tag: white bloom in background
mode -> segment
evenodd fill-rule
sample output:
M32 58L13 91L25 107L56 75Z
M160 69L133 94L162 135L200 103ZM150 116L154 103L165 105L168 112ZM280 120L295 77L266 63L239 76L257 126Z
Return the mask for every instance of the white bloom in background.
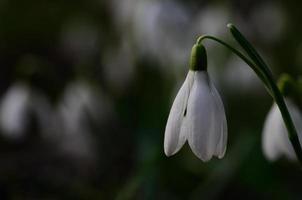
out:
M156 59L160 63L154 67L160 67L161 72L178 75L184 69L181 67L185 65L188 54L188 50L191 45L190 40L197 32L192 32L193 16L191 11L188 6L184 6L180 3L176 1L142 0L125 0L121 1L117 0L110 1L114 20L118 29L121 33L122 40L130 41L137 49L136 52L130 52L130 54L148 55ZM161 67L166 65L174 66L172 72L171 68ZM161 52L157 50L161 48Z
M183 69L178 66L184 66L186 59L188 56L188 50L191 45L189 41L191 40L191 18L190 11L175 1L137 1L135 7L137 8L133 10L132 20L133 26L134 41L139 49L139 52L149 54L157 59L162 64L157 66L168 66L166 65L174 66L173 73ZM171 73L171 67L169 71L166 67L160 69L165 73ZM161 51L157 50L161 49Z
M194 71L190 70L183 85L177 95L172 106L168 119L165 132L164 147L165 155L170 156L178 152L187 140L194 154L203 161L207 161L211 159L213 155L221 159L224 155L226 150L227 136L227 129L226 118L223 103L218 93L210 79L206 71Z
M289 160L296 160L296 156L293 148L288 137L288 133L284 123L283 119L279 110L278 106L274 103L266 118L263 130L262 141L262 146L264 154L267 159L271 161L275 161L282 156L286 156ZM286 104L288 108L294 124L298 133L300 144L302 137L302 117L297 106L292 102L288 99L286 99Z
M30 95L30 89L24 84L19 83L14 85L5 93L1 102L0 111L0 123L1 129L8 137L15 138L23 137L24 130L28 122L27 113L29 109Z
M60 146L63 152L70 155L75 158L79 158L91 160L95 159L96 144L92 137L94 133L91 124L98 123L98 124L112 116L112 106L109 99L98 90L94 90L92 86L83 81L76 81L69 84L66 88L57 109L57 118L56 118L58 126L62 128L60 138Z
M30 87L24 83L18 82L10 87L4 95L1 100L0 109L0 128L3 135L8 138L13 139L20 139L24 137L30 123L31 119L31 115L35 116L37 121L38 126L43 135L49 134L48 135L52 134L52 130L50 125L52 118L52 114L50 105L45 96L33 88Z
M218 5L212 6L211 5L203 8L194 19L194 24L193 22L192 27L194 34L198 34L201 32L207 32L207 34L218 36L219 38L224 37L225 37L225 24L227 24L230 20L231 19L229 11L222 6L216 6ZM208 44L211 45L213 44Z

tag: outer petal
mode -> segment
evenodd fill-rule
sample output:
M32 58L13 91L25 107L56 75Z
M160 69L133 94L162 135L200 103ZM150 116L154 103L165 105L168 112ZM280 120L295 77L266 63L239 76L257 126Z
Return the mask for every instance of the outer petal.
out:
M194 72L190 71L189 72L185 81L179 91L172 105L165 130L164 147L165 155L170 156L178 152L179 150L184 144L187 138L185 134L185 131L181 131L181 129L186 108L189 95L193 80L193 76Z
M223 158L226 151L227 141L227 122L224 108L223 103L217 90L212 82L210 82L211 91L217 106L218 110L218 116L222 118L218 121L221 122L220 137L219 142L216 148L215 154L219 159Z
M289 100L291 99L286 99L286 103L288 107L290 113L293 120L293 122L297 131L300 144L302 144L302 115L298 107L291 101Z
M220 141L221 136L222 132L223 117L221 117L221 113L217 105L217 101L215 99L211 90L208 75L207 73L202 71L195 72L194 81L190 94L188 102L188 114L187 118L189 125L190 129L189 136L188 140L194 154L199 158L204 161L210 160L212 156L216 153L216 148Z
M287 131L285 125L278 107L276 104L274 104L268 114L264 125L263 134L262 146L264 153L268 160L274 161L283 155L287 156L290 159L296 159L295 153L287 135ZM289 106L292 104L287 102L288 107L292 117L294 116L293 113L293 107ZM293 119L295 124L296 124L294 119L293 117Z

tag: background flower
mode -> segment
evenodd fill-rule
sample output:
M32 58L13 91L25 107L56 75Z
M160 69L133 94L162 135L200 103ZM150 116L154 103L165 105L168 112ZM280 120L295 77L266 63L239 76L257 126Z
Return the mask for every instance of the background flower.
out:
M283 156L291 160L297 160L295 152L291 143L288 137L288 133L286 128L281 114L279 109L276 104L274 104L267 115L263 130L263 137L262 146L264 154L269 160L274 161ZM286 98L286 102L294 124L297 131L300 142L301 144L302 138L302 126L301 124L302 120L302 116L300 111L298 107L290 100Z

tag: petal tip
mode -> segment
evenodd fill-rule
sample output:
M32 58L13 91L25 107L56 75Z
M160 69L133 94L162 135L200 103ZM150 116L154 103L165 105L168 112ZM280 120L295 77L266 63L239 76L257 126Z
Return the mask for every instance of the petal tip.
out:
M167 157L173 156L176 152L172 150L169 146L164 146L164 152Z
M224 158L225 153L222 154L217 156L219 160L220 159Z
M209 162L212 158L212 156L208 156L210 157L202 157L204 158L198 157L198 158L204 162Z
M219 159L220 159L224 158L226 151L226 145L223 150L220 152L216 152L215 156Z
M167 157L169 157L173 155L173 154L165 149L164 152Z

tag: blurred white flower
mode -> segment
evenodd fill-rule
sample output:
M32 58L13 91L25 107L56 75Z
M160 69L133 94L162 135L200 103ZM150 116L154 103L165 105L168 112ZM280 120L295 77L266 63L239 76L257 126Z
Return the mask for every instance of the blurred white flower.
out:
M27 131L30 120L30 115L34 115L37 121L38 127L42 134L49 134L50 126L52 119L51 109L49 103L45 97L37 91L29 87L25 84L19 82L10 87L3 97L0 107L0 126L3 133L6 137L14 139L19 139L25 136L25 132Z
M274 161L283 156L284 156L291 160L296 160L296 156L293 148L288 137L288 133L286 128L281 114L277 105L274 103L267 116L264 125L262 137L262 146L265 157L270 161ZM300 144L302 137L302 116L297 106L293 102L286 98L286 105L287 105L294 124L298 133Z
M133 14L134 38L139 46L141 52L145 52L157 58L163 66L170 64L171 66L175 66L177 71L182 68L179 66L184 66L188 55L187 51L191 45L189 35L191 27L190 16L190 12L179 4L173 1L144 1L138 3L137 8ZM165 66L162 70L166 70ZM171 71L171 69L167 71Z
M190 10L179 3L174 1L142 0L143 1L135 0L126 0L124 1L111 1L113 12L116 16L114 18L121 32L121 36L126 40L132 41L137 50L136 52L142 55L147 55L153 57L158 61L160 65L154 65L157 66L165 66L169 65L175 67L173 72L177 73L183 70L182 66L185 66L188 56L188 50L191 46L192 30L191 26L192 24L192 16ZM171 74L171 67L169 70L165 67L159 68L165 73Z
M221 159L224 155L226 150L227 136L227 126L224 108L222 101L216 89L210 79L207 72L203 71L191 71L190 69L184 83L178 93L171 108L166 127L165 133L164 146L165 153L168 157L178 152L187 140L194 154L200 159L204 161L207 161L211 159L213 155Z
M29 88L22 84L19 83L14 85L4 94L1 104L0 109L0 123L2 131L8 136L12 138L17 138L22 137L27 123L27 117L26 115L29 108L30 97L30 93Z
M207 33L207 34L216 36L220 38L225 37L226 29L226 24L229 23L230 19L230 15L228 11L225 7L221 6L208 6L201 10L195 18L194 16L194 23L192 26L194 30L195 35L198 35L202 33Z
M61 134L59 138L61 142L61 147L64 152L73 156L83 158L94 158L95 146L92 135L93 133L91 127L92 123L98 123L103 121L110 116L111 106L108 100L98 92L92 90L91 86L84 82L78 81L69 84L65 90L64 94L60 103L58 107L57 118L57 122L62 128Z
M65 90L63 96L56 109L52 107L45 95L24 83L18 82L11 86L2 98L0 106L0 130L2 135L8 139L19 140L26 139L31 130L31 122L34 120L40 139L53 146L53 150L59 150L59 152L67 155L73 160L85 161L85 163L90 163L94 161L96 149L94 138L95 130L99 130L106 120L111 120L114 114L112 106L110 101L99 89L95 90L87 83L83 81L69 83Z
M228 10L222 6L212 5L204 7L189 6L180 2L170 0L166 1L154 0L126 0L122 1L114 0L110 3L114 17L114 20L124 40L131 41L136 48L137 46L137 51L132 53L138 53L142 55L147 55L158 62L158 65L153 65L160 67L161 72L171 75L171 71L177 77L182 74L189 55L189 50L192 45L192 38L196 38L203 33L208 33L220 37L224 37L227 30L225 27L229 21L231 16ZM215 54L223 52L224 49L210 48ZM217 44L213 43L208 43L209 47ZM168 68L165 66L172 66L174 69Z

